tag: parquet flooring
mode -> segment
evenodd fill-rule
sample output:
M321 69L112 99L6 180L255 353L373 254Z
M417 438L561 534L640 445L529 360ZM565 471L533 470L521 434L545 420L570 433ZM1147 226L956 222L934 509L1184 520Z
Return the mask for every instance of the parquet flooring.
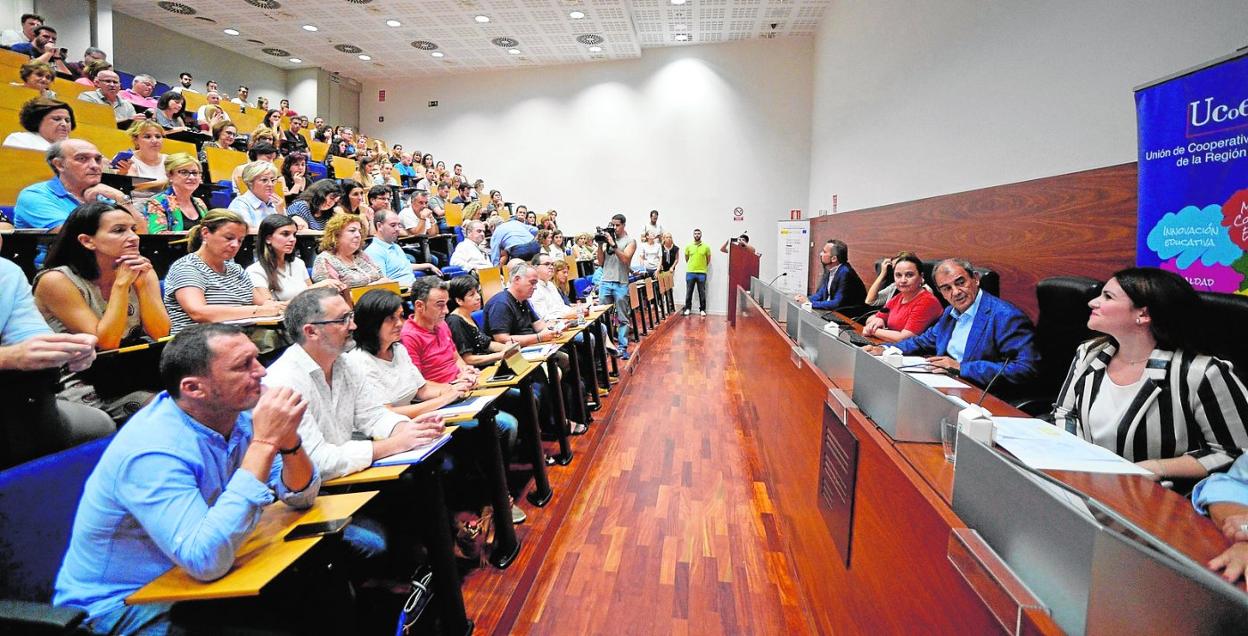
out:
M609 425L598 429L577 460L583 463L578 485L570 477L556 497L569 505L556 527L529 526L525 550L536 550L540 534L550 543L539 561L530 555L523 577L512 571L489 575L517 579L506 605L519 612L503 611L496 623L477 617L479 633L592 634L797 634L814 632L802 611L792 567L781 549L766 489L758 475L759 462L740 426L738 398L742 389L727 349L727 324L723 318L673 317L647 343L622 394L612 396ZM477 613L474 601L499 602L498 594L473 594L471 580L465 587L470 616ZM530 517L551 516L544 510Z

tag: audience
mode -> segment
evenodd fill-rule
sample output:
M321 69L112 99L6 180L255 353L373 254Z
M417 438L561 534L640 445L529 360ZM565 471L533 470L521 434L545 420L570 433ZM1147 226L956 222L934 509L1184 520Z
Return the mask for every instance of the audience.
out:
M171 133L187 130L181 118L181 114L185 107L185 98L179 93L168 91L157 100L153 116L156 122Z
M285 191L284 202L288 206L304 192L309 182L307 171L307 156L302 153L291 153L283 161L281 169L283 183Z
M415 281L415 271L441 276L441 271L432 264L410 262L406 253L397 243L401 230L401 222L396 214L391 210L383 207L374 212L374 230L372 239L365 251L368 257L379 267L386 278L396 281L402 286L407 287Z
M296 232L298 227L292 217L273 213L262 220L256 238L255 261L245 270L254 287L262 297L266 293L274 300L288 302L305 289L315 287L327 287L340 292L346 289L346 285L335 279L329 278L314 284L310 278L308 269L302 259L294 253L297 243Z
M282 315L286 303L268 299L268 294L255 288L242 267L233 261L248 231L247 222L232 210L211 210L190 233L189 254L172 263L164 281L164 302L172 323L172 330L174 334L195 323L216 322Z
M231 102L240 106L244 111L252 106L247 100L249 89L245 86L240 85L237 90L237 96L231 99Z
M505 359L517 351L521 345L514 343L505 344L495 341L480 331L472 315L483 307L477 279L473 276L467 275L453 278L448 285L448 306L449 312L445 320L449 328L457 352L466 363L480 369Z
M25 54L32 59L49 64L59 73L63 73L68 76L73 75L65 65L62 50L57 48L57 32L53 27L45 25L35 26L34 37L31 41L15 44L10 48L15 52Z
M147 233L155 233L167 231L178 232L192 230L208 212L207 206L192 194L202 185L202 168L196 158L186 153L176 153L166 156L164 163L165 176L170 186L162 192L146 200Z
M343 195L339 200L337 208L338 213L356 217L361 219L365 236L371 228L373 213L372 209L365 203L366 189L360 182L348 179L341 182L341 186L343 190Z
M155 87L156 81L152 76L144 74L134 75L130 89L119 91L118 96L122 99L129 102L135 106L136 111L145 111L157 108L157 100L152 97Z
M862 334L888 342L895 342L916 336L924 331L939 317L943 310L938 300L925 286L921 272L921 261L916 255L897 256L892 262L896 294L873 316L867 320Z
M464 240L457 244L449 262L451 266L470 271L493 267L488 255L482 247L485 237L485 224L478 220L467 221L464 227Z
M285 204L281 197L276 194L275 187L280 175L275 166L268 160L256 160L242 166L241 178L247 187L247 191L235 197L228 208L242 217L252 231L256 230L263 219L272 214L285 213Z
M405 236L419 236L424 235L433 236L438 233L438 225L432 211L427 206L427 193L418 191L409 199L409 205L402 210L399 215Z
M317 282L332 279L338 280L348 287L357 287L385 281L385 276L381 270L361 248L363 237L363 221L357 216L345 214L334 215L326 224L320 242L320 252L315 259L312 272L312 279Z
M448 289L446 283L434 277L424 277L413 284L409 297L415 309L402 328L400 339L412 361L427 380L449 384L464 380L475 380L478 374L477 369L465 361L458 352L445 318L448 312Z
M141 177L155 180L155 183L145 185L155 189L167 185L165 163L167 156L162 152L164 140L164 128L155 121L144 119L135 122L127 131L134 148L127 171L130 176Z
M5 139L2 146L43 151L47 150L53 143L66 140L70 132L77 128L72 108L65 102L45 97L37 97L26 102L19 111L18 118L25 132L12 132Z
M1159 479L1194 479L1228 468L1248 445L1248 430L1243 422L1248 415L1248 393L1228 362L1195 352L1191 318L1200 314L1201 301L1183 276L1155 268L1128 268L1115 273L1105 284L1100 295L1088 303L1092 309L1087 328L1105 335L1084 343L1079 348L1053 410L1054 423L1090 442L1106 448L1152 472Z
M109 445L86 483L70 540L55 586L54 605L82 608L88 612L86 628L95 633L133 632L141 629L163 634L170 627L172 607L168 603L126 605L125 598L172 568L179 567L197 581L212 581L228 573L238 550L257 525L263 508L277 499L298 510L312 506L321 482L303 446L297 430L307 404L304 397L288 389L260 390L265 371L258 359L258 350L236 326L213 324L196 326L175 338L162 353L160 371L166 390L128 422Z
M314 183L306 188L288 208L286 213L303 229L319 231L324 229L325 224L332 215L342 194L339 184L336 180L325 179Z
M218 120L216 124L213 124L212 131L213 141L204 142L201 146L200 155L200 161L207 163L207 157L203 149L208 148L214 148L229 149L233 146L234 142L237 137L237 129L235 125L228 120Z
M214 140L215 138L216 124L212 122L208 108L216 108L220 114L219 118L228 122L230 118L227 112L220 108L220 104L221 96L216 90L210 90L204 95L207 103L199 108L196 113L198 121L208 123L214 131Z
M103 62L107 63L107 53L97 47L89 46L84 51L83 58L81 61L73 62L67 62L66 65L75 81L87 77L88 68L92 63L99 62Z
M514 216L507 220L498 222L494 226L487 225L491 231L491 262L496 265L506 265L512 259L523 261L530 259L542 249L534 235L518 216Z
M52 143L46 152L47 161L54 175L52 179L27 186L19 194L16 202L14 222L17 228L31 228L57 231L72 211L83 202L102 200L121 205L134 214L136 221L143 221L142 216L134 211L129 197L117 190L100 182L103 164L103 157L95 146L89 142L72 139Z
M95 81L99 73L106 70L110 70L114 67L106 60L94 60L86 64L83 75L74 80L75 83L91 87L96 86Z
M696 228L693 232L693 241L684 247L684 256L686 264L686 296L682 315L689 316L691 311L694 291L696 290L700 304L699 314L705 317L707 300L706 293L706 282L711 253L709 245L702 242L702 231Z
M53 331L60 333L80 333L95 336L97 348L104 350L138 343L144 338L157 340L170 334L170 320L161 301L160 282L149 260L139 253L138 226L129 212L109 204L92 202L82 204L71 213L46 258L44 267L34 279L34 296L36 305ZM102 396L82 377L75 375L64 381L60 397L105 410L115 421L123 422L154 396L151 391L139 390L116 396Z
M40 15L27 13L20 16L21 30L7 29L0 33L0 46L9 47L22 43L29 43L35 39L35 30L44 24L44 20Z
M193 76L186 71L179 73L179 85L171 88L169 92L182 93L186 92L193 93L199 93L192 88L193 82Z
M56 93L49 88L55 79L55 71L49 63L33 60L22 65L19 70L20 83L11 83L15 86L23 86L38 91L40 96L51 99L56 99Z
M111 69L97 71L93 81L97 90L80 93L78 99L86 102L107 105L113 109L115 122L121 123L146 119L143 115L138 114L131 103L120 98L119 94L121 83L119 75Z
M287 156L295 154L301 154L306 156L309 151L308 142L300 132L307 125L307 121L306 117L295 116L291 115L289 119L289 129L283 130L281 139L282 143L280 147L282 153Z
M823 246L820 252L820 260L824 270L814 293L809 297L799 294L795 299L802 304L810 303L812 309L823 311L863 305L866 295L865 287L848 260L848 247L842 240L830 239Z

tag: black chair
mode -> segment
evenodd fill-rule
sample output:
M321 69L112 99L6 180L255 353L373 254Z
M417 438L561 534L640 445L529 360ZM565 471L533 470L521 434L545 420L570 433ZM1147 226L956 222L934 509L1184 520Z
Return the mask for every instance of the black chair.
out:
M1092 278L1071 276L1049 278L1039 281L1036 287L1039 315L1036 327L1036 347L1040 355L1039 376L1023 391L1024 395L1013 401L1015 406L1032 415L1042 415L1050 411L1079 345L1096 335L1086 327L1090 312L1089 301L1100 293L1102 283Z
M7 394L13 396L0 411L0 470L61 450L62 446L55 433L60 416L56 404L56 392L59 386L58 372L54 369L39 371L0 371L0 386L4 386Z
M1235 335L1248 323L1248 297L1243 295L1206 292L1197 292L1203 305L1199 313L1199 327L1193 327L1196 337L1196 346L1199 351L1233 363L1236 374L1242 381L1248 382L1248 341Z

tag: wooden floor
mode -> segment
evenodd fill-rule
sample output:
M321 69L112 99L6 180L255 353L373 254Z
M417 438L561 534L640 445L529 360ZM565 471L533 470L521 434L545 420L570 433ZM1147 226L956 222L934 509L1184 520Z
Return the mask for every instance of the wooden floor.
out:
M618 634L814 633L802 610L791 566L780 548L766 488L758 477L758 458L740 428L738 398L742 388L727 348L727 322L721 317L672 317L640 347L630 375L611 395L591 434L577 439L575 463L551 471L556 500L540 511L524 503L531 520L518 528L525 544L521 555L508 571L478 570L465 580L465 601L479 633Z

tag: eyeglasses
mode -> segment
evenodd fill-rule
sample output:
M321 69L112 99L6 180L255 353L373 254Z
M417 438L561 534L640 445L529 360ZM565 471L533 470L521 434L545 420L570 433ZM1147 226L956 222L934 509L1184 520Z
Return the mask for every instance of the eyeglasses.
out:
M258 177L253 181L266 184L272 184L276 183L276 179L272 177Z
M188 170L178 170L174 173L185 178L198 178L202 177L202 172L198 171Z
M330 320L312 321L307 324L318 325L339 324L344 325L348 324L353 320L355 313L354 311L349 311L339 318Z

